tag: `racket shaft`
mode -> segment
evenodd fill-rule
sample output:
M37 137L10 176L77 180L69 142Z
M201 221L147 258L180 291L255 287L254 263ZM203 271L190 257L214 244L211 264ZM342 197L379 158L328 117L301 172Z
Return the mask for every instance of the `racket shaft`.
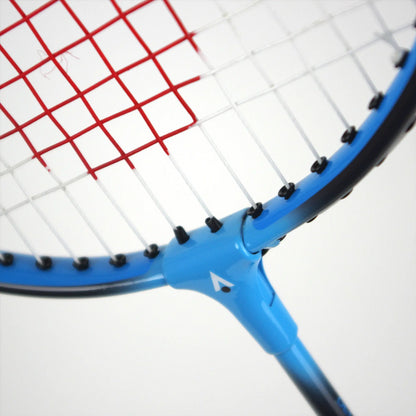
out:
M352 416L352 414L346 406L334 388L323 373L300 340L298 338L289 350L281 354L276 354L275 356L286 372L314 410L317 415L328 416Z

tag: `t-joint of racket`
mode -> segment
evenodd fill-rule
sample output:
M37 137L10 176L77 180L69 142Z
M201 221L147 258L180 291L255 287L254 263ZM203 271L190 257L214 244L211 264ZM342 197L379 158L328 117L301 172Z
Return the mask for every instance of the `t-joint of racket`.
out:
M290 349L296 339L297 327L277 296L264 273L262 265L262 253L258 252L253 254L246 249L242 237L241 229L247 214L245 210L225 218L221 229L214 234L204 227L192 232L191 237L186 244L180 244L174 239L163 251L163 270L167 283L175 288L193 290L208 295L222 304L232 312L268 353L280 354ZM259 331L255 324L260 318L263 323L263 330Z

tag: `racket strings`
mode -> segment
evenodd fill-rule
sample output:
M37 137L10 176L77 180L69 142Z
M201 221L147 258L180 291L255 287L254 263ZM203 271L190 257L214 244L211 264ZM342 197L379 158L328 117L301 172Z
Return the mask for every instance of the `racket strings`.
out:
M239 110L239 105L244 104L258 97L257 95L240 102L232 101L226 89L219 81L218 74L222 71L242 60L249 60L265 81L289 117L308 148L316 158L316 162L313 166L320 166L326 162L326 158L321 157L292 110L279 92L281 88L298 79L298 77L279 86L275 85L256 59L258 53L264 51L264 47L257 51L248 49L244 44L234 24L232 19L260 2L255 1L239 10L228 13L217 0L215 3L221 12L222 18L202 28L195 30L196 35L218 24L225 22L229 25L244 51L244 55L240 58L221 67L215 68L210 64L208 59L200 52L203 59L210 71L209 75L213 76L229 102L228 106L203 120L199 120L199 125L208 120L232 109L237 115L263 154L283 183L285 188L290 189L289 183L265 147L244 118ZM301 76L309 74L336 114L343 124L347 131L354 128L343 113L327 89L316 75L315 68L310 66L296 43L296 38L316 27L323 24L329 24L332 30L344 46L346 55L350 56L356 66L373 93L378 94L376 86L356 55L355 51L335 23L334 17L350 12L367 4L355 5L335 14L329 14L319 2L315 1L324 16L309 26L300 30L296 33L292 33L277 16L276 12L267 2L263 2L279 27L284 31L286 37L285 41L290 42L305 69ZM393 33L388 27L372 1L367 2L383 30L383 35L387 36L395 50L399 52L403 50L394 39ZM253 197L248 196L251 206L255 208ZM344 58L344 54L330 62L333 63ZM283 41L280 41L266 46L270 48ZM246 195L244 185L238 184Z
M17 233L27 249L28 249L30 253L35 259L38 264L42 264L42 260L41 256L36 249L30 242L26 237L25 233L23 231L16 221L15 222L13 218L0 204L0 209L1 215L4 215L13 227L14 231ZM5 252L4 253L0 251L0 261L2 264L6 264L7 259L10 254Z
M51 52L31 22L27 21L29 27L55 65L71 85L90 113L112 143L123 157L125 155L115 139L111 136L86 99L78 87L67 74L64 69L55 57L53 57ZM95 174L74 141L49 110L40 96L36 91L28 79L22 72L15 62L9 59L17 71L20 73L21 77L37 99L38 102L44 111L64 135L84 164L88 172L97 179ZM80 264L79 258L74 253L67 243L40 208L25 190L12 171L12 174L17 184L31 205L64 249L68 255L74 259L75 264ZM93 232L100 242L113 261L117 259L103 239L99 237L95 228L83 213L65 188L58 184L59 188L65 193L68 199L81 215L87 225ZM149 247L139 231L132 224L123 213L114 199L102 184L97 180L96 182L109 200L128 224L145 248ZM14 2L17 11L21 14L22 18L26 20L23 10ZM42 266L46 261L37 255L37 262ZM38 159L46 168L46 164L39 155ZM52 175L56 181L56 175ZM29 247L26 240L25 245ZM3 161L7 168L9 167Z
M297 55L301 61L306 71L309 73L321 92L322 93L346 128L350 125L346 119L340 108L332 97L328 90L316 75L313 67L311 67L303 55L296 42L296 37L292 37L292 32L287 28L285 24L278 16L275 10L268 5L268 10L277 24L283 31L289 40ZM321 157L314 147L301 125L294 116L292 111L288 108L288 113L300 134L301 135L319 163L323 162L322 161ZM269 86L273 87L273 83L271 81Z
M30 195L24 192L25 199L11 206L1 208L1 214L10 221L19 236L25 235L22 229L16 228L16 221L10 220L12 213L28 203L41 217L75 263L79 263L79 259L37 205L36 200L54 192L62 191L109 256L115 261L117 257L69 191L68 186L83 179L87 175L91 176L96 184L131 230L139 242L149 253L153 248L97 175L99 171L119 162L126 162L134 176L171 228L177 229L176 223L132 160L133 156L151 147L159 145L208 218L214 218L213 213L181 165L168 149L165 140L197 127L252 207L256 207L255 200L210 134L205 124L229 111L233 111L286 188L290 189L290 184L240 109L243 104L249 103L271 92L279 102L314 157L320 164L323 160L292 110L280 92L282 88L308 75L312 78L345 127L351 126L327 89L315 74L318 70L350 56L371 90L377 94L376 86L356 55L361 50L380 39L375 39L353 48L336 25L335 17L364 6L351 6L337 14L330 14L319 5L324 16L298 31L291 31L285 27L272 8L268 7L275 19L276 23L284 32L284 37L255 49L246 46L232 20L256 7L270 6L267 2L255 1L229 13L219 5L220 15L210 23L190 32L186 28L168 1L162 1L180 28L181 36L153 52L129 20L129 15L154 1L146 1L124 11L112 0L112 4L117 11L117 15L98 29L89 32L66 1L59 1L82 30L82 37L56 52L50 50L30 20L57 0L49 2L27 16L14 0L13 4L21 15L21 20L10 26L4 33L21 24L27 24L48 56L28 69L21 69L4 48L0 46L2 53L19 74L2 84L3 89L17 81L24 81L35 97L43 112L20 124L2 107L2 111L14 127L1 135L0 139L9 137L16 133L21 135L33 153L32 157L25 158L13 165L3 163L4 167L0 175L13 174L20 167L35 159L49 170L56 184L47 190ZM147 53L144 57L120 69L115 69L93 38L96 34L121 20ZM59 57L84 41L91 43L110 72L108 76L83 89L71 79ZM311 66L297 46L296 39L316 27L327 23L344 46L345 51L323 63ZM218 66L212 64L209 57L198 49L198 35L224 22L231 28L243 51L243 55ZM188 42L207 67L209 71L177 83L172 82L158 60L159 56L175 47ZM272 80L256 58L259 54L282 43L290 43L305 67L302 71L279 83ZM49 108L31 83L28 76L51 61L72 87L76 94ZM125 152L106 127L106 123L134 111L139 112L154 137L141 146ZM203 78L213 78L226 99L228 105L200 119L179 92L183 88L192 86ZM235 100L220 79L220 73L242 61L249 61L256 69L268 87L245 98ZM162 135L157 132L143 107L169 94L174 94L190 118L190 122ZM122 74L151 60L169 87L142 101L137 100L122 79ZM97 114L86 98L86 94L114 79L130 99L132 105L103 119ZM65 181L60 180L44 159L44 155L66 144L70 144L84 165L87 172ZM93 167L76 144L76 139L98 127L120 155ZM70 135L54 116L54 112L78 99L82 101L95 122L75 134ZM36 149L24 133L24 129L44 117L50 118L64 136L64 139L40 150ZM382 29L382 38L390 43L394 49L401 50L393 35L404 28L390 30L374 4L370 2L370 6ZM21 238L39 263L42 259L29 243L27 238Z
M156 130L143 108L129 90L106 58L93 38L89 39L93 43L95 48L105 62L112 75L131 100L135 108L139 111L155 138L166 154L174 167L178 172L192 193L209 217L213 216L206 204L189 179L169 152L167 147ZM196 122L196 117L192 110L186 102L178 92L178 87L174 85L157 59L149 47L129 21L127 17L123 12L116 2L114 0L110 1L123 21L138 41L157 68L159 72L168 86L168 91L173 93L178 100L192 119L192 124ZM123 211L117 202L107 190L101 182L97 180L97 183L115 208L149 253L150 246L138 230L133 223ZM126 158L129 166L134 168L136 176L144 187L149 196L154 202L162 214L173 229L177 228L156 197L139 174L133 164ZM82 29L86 36L88 36L88 32L86 28L73 12L67 7L68 10ZM183 37L192 43L192 39L183 27L181 29L185 32ZM173 8L169 10L175 17ZM126 156L121 151L121 155Z
M380 13L372 0L368 4L371 9L374 16L376 18L382 29L382 33L381 35L393 48L396 52L400 52L402 49L399 45L395 38L393 33L389 28L386 23L385 20Z
M47 226L51 232L59 242L68 254L71 257L77 262L77 258L65 240L55 228L52 224L48 217L44 214L42 210L26 190L24 186L17 176L12 171L12 175L15 182L24 195L27 200L31 206ZM39 263L42 264L43 262L42 258L31 248L32 253ZM7 167L8 166L4 159L0 157L0 162ZM27 241L24 242L27 243Z
M323 162L322 161L321 157L304 130L291 109L277 89L274 89L273 92L275 96L284 109L296 128L303 139L307 146L319 163ZM227 22L238 39L240 44L248 58L265 81L267 85L271 88L274 86L273 82L257 61L255 55L250 53L250 52L245 46L234 24L223 8L216 2ZM289 183L283 175L259 139L254 135L256 142L260 147L263 153L278 175L286 188L289 188ZM287 36L291 39L292 44L295 48L298 55L304 64L306 69L313 75L313 71L309 70L306 61L298 48L297 49L293 38L290 38L290 33L280 22L277 18L273 9L268 6L268 11L271 12L278 25L282 27L285 31ZM320 83L321 90L323 88ZM315 80L318 82L315 76Z
M52 109L48 109L29 81L26 75L3 49L4 53L15 68L19 73L18 79L23 79L36 97L43 110L45 115L49 116L66 137L65 141L43 150L43 154L68 142L72 145L88 171L116 210L149 253L150 246L132 222L120 207L116 200L96 176L97 169L92 169L75 143L73 138L68 135L65 130L51 114L61 106L75 99L80 98L94 119L95 125L89 127L89 129L99 126L121 155L118 161L124 159L134 171L135 175L153 201L172 228L176 228L172 220L154 194L135 168L131 161L105 127L103 121L99 119L85 97L86 93L97 87L109 79L104 80L85 91L81 91L78 87L70 78L55 56L49 49L41 37L17 3L12 2L21 15L24 22L28 24L32 32L41 44L49 58L72 86L76 93L73 98L56 106ZM98 45L82 23L64 0L62 3L68 12L80 26L85 35L85 39L90 41L110 71L112 79L116 79L133 103L134 109L138 110L152 132L156 140L168 156L173 165L203 208L208 216L213 217L204 201L180 167L170 155L164 142L164 138L159 136L143 109L143 105L136 100L104 55ZM194 123L196 119L192 111L178 92L178 86L173 85L154 55L125 17L127 13L123 13L116 3L112 2L120 17L126 24L146 51L150 60L154 62L169 88L153 97L154 100L172 91L191 117ZM51 224L46 217L34 202L32 198L26 195L29 203L33 205L36 211L42 218L69 255L74 258L74 263L79 263L78 259L73 253L58 232ZM68 194L68 198L75 207L111 258L115 260L115 256L103 239L73 199ZM46 167L41 154L33 149L34 156ZM59 189L66 193L66 186L59 184L54 190ZM14 171L8 166L2 174ZM12 135L13 130L2 136L5 137ZM191 80L182 83L179 87L187 85ZM173 131L168 135L175 135L178 131ZM150 2L142 2L141 7L145 5ZM169 45L159 52L161 53L167 49ZM39 116L27 123L36 121ZM86 132L79 132L79 137ZM106 167L110 162L103 166L98 168ZM23 127L16 127L17 131ZM190 37L185 35L184 40ZM28 162L33 158L27 158ZM26 73L32 72L29 69ZM130 10L134 11L137 7Z
M263 144L258 136L251 127L236 104L231 98L225 86L220 81L216 73L214 71L213 76L221 90L226 97L230 105L260 150L263 155L274 171L286 187L288 187L289 183ZM227 23L238 40L239 43L242 48L256 68L265 79L269 81L266 74L260 67L249 53L242 40L238 32L232 22L231 18L223 8L216 2L215 2L217 6L222 14L224 19ZM201 56L209 69L213 69L213 67L202 53ZM255 207L252 203L252 207L255 208Z

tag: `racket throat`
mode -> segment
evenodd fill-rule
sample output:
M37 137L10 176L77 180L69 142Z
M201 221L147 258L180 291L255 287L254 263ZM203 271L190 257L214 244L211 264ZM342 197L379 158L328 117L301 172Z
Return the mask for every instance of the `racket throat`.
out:
M174 240L164 249L162 270L168 284L174 288L193 290L211 297L227 308L259 343L267 353L274 355L302 394L319 416L348 416L352 415L344 403L297 336L297 326L271 285L264 271L261 252L252 253L245 247L242 237L242 227L245 217L245 210L225 219L222 228L214 235L206 228L196 230L190 234L190 239L183 245Z
M245 247L241 235L241 230L245 212L240 212L225 219L223 227L214 235L204 228L191 233L191 238L187 243L179 245L174 239L166 249L164 254L163 271L169 285L175 288L193 290L209 296L224 305L241 323L268 353L275 355L280 354L290 349L297 337L297 326L280 300L266 276L263 266L261 253L250 253Z

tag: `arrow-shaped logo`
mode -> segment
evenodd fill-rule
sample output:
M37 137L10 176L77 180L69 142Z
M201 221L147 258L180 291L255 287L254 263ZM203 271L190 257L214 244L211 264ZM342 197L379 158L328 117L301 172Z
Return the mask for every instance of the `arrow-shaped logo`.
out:
M229 292L229 289L234 286L234 284L224 279L212 272L210 272L210 275L214 289L217 292L221 290L220 282L223 286L223 287L227 287Z

